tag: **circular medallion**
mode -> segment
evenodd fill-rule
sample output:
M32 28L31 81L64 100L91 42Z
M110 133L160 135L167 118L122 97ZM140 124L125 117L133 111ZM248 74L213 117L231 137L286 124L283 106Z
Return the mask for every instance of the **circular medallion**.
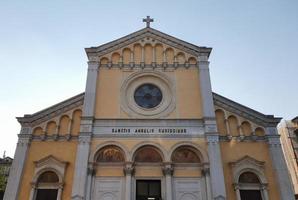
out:
M134 99L137 104L138 105L143 108L147 108L148 109L153 108L157 106L161 103L162 99L162 93L160 89L156 86L152 84L143 84L136 89L134 95Z

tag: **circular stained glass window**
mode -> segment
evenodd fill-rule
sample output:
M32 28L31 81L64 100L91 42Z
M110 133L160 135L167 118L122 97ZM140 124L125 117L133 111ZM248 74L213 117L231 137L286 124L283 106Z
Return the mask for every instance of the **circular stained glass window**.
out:
M160 89L156 86L152 84L143 84L136 89L134 95L135 102L141 107L146 108L148 109L153 108L160 104L160 103L162 99L162 93Z

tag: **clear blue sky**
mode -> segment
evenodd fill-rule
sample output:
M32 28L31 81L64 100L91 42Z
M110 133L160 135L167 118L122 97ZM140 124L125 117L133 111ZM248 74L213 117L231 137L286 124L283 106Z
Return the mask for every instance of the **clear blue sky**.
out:
M20 127L14 117L30 114L84 91L87 68L87 59L84 51L84 47L97 46L131 33L144 27L142 20L147 14L154 18L153 28L200 46L214 47L210 59L210 67L213 91L263 113L291 119L298 114L297 102L298 98L297 86L298 64L298 0L256 0L252 1L226 0L187 0L183 1L165 0L153 0L149 1L133 0L120 1L114 0L75 1L71 0L34 1L28 0L24 1L2 0L0 4L0 82L1 95L0 102L0 153L6 150L8 156L13 156Z

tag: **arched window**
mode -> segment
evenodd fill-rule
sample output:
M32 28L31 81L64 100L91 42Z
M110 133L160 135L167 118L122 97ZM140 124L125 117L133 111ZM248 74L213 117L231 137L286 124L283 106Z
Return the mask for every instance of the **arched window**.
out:
M136 162L150 162L148 163L157 162L162 162L162 157L158 150L154 147L150 146L144 146L137 150L135 155L134 160Z
M175 163L200 163L200 159L197 153L196 154L196 150L191 147L182 146L184 147L180 147L175 150L172 155L172 161Z
M37 184L36 192L34 200L57 200L59 185L59 178L55 172L51 171L47 171L45 172L44 172L38 177Z
M124 162L125 160L124 154L122 150L116 146L112 145L108 145L110 146L103 147L103 148L99 150L96 160L98 162L105 162L103 163L112 162Z
M268 184L265 174L265 162L257 160L249 156L244 156L244 157L234 162L229 163L232 168L233 176L234 184L233 182L235 193L236 191L237 200L269 200L267 188Z
M258 177L255 173L251 172L243 172L239 177L238 183L239 183L240 194L241 200L263 200L261 189L262 189L260 181Z

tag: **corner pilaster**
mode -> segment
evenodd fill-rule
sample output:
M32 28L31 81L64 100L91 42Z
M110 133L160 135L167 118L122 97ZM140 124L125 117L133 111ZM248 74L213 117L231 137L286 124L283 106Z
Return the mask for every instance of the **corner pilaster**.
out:
M72 190L72 200L79 200L86 199L88 182L88 161L90 149L90 144L92 136L93 123L95 106L96 94L96 89L99 63L95 61L88 61L88 70L83 108L83 114L81 118L80 131L77 150L76 161L75 165L74 178Z
M267 135L266 136L268 140L269 148L271 157L273 164L273 168L277 177L278 181L277 182L279 186L280 196L281 200L293 200L295 199L293 186L291 181L289 175L288 169L284 158L280 141L280 136L277 131L276 127L269 127L265 130L267 131Z
M224 176L222 162L220 149L219 142L219 135L217 134L207 133L206 136L207 141L208 145L208 150L210 166L210 176L211 180L212 192L213 199L217 199L224 200L226 199L226 194Z
M205 54L198 56L198 64L199 72L200 86L202 99L203 113L204 118L214 118L215 116L214 105L212 92L210 76L209 69L209 63L207 55L203 55Z
M18 140L17 147L15 153L13 162L11 167L10 170L8 181L6 189L4 196L4 200L17 200L18 198L19 190L23 173L23 168L24 170L25 163L27 156L28 149L30 145L32 136L31 133L31 127L21 127L21 132L18 136Z

